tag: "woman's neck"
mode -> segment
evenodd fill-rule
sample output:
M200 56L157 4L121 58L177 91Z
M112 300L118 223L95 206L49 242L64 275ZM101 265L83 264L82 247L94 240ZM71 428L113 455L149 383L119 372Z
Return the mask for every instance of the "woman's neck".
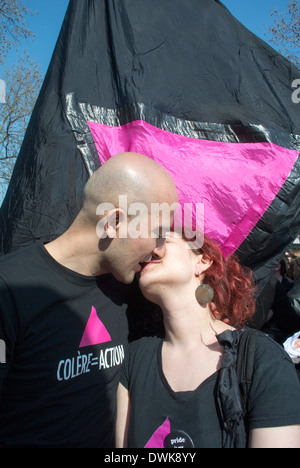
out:
M168 294L160 304L163 312L165 333L165 341L169 344L177 347L191 348L201 345L209 346L216 341L216 336L226 330L232 328L224 323L214 318L208 304L204 307L198 304L194 294Z

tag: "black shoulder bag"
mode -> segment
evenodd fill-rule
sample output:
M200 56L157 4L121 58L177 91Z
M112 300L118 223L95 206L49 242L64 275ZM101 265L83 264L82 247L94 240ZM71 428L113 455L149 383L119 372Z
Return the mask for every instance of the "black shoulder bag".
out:
M245 448L247 441L245 430L247 434L247 418L249 395L254 367L254 357L257 337L261 332L254 329L247 328L242 331L238 330L232 332L228 330L217 337L220 344L224 351L222 361L222 366L219 375L217 394L217 400L221 418L223 422L223 448Z

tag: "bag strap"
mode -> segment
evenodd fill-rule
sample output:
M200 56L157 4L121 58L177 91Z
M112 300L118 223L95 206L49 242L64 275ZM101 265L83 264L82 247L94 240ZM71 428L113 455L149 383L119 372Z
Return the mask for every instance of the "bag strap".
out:
M249 395L254 369L254 361L256 345L256 341L258 336L261 332L258 330L249 328L245 328L240 338L239 342L236 366L236 371L239 387L240 389L241 401L243 412L243 417L245 418L249 409L248 402L249 404Z

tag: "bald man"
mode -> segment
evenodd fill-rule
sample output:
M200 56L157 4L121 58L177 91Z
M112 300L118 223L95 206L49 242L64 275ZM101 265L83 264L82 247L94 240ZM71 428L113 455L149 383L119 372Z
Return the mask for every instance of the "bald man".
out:
M134 153L123 153L110 158L91 178L87 183L84 192L84 198L83 207L69 230L57 240L45 246L49 253L62 265L81 274L97 276L111 272L117 280L130 284L141 267L141 263L150 261L153 255L159 257L164 255L164 239L162 234L171 228L173 218L177 203L177 193L175 184L169 174L150 158ZM130 231L130 221L134 226L134 214L129 214L136 208L140 208L141 214L138 219L140 225L136 232ZM96 213L101 211L101 207L108 207L100 217ZM137 237L138 231L142 231L142 235ZM154 210L155 206L161 209Z
M160 260L165 252L163 232L170 229L177 200L176 188L170 176L149 157L133 153L123 153L110 158L88 181L85 188L82 208L70 228L57 239L47 244L37 243L0 259L0 339L5 351L0 364L0 447L95 447L114 448L115 396L119 378L119 370L125 355L128 338L127 307L133 297L132 283L135 276L147 262Z

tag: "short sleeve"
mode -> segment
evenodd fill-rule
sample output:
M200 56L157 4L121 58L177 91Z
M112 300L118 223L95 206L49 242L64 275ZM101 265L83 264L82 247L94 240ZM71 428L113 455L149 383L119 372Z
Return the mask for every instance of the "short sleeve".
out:
M250 409L248 417L250 429L272 427L276 427L300 424L300 384L296 372L294 364L281 346L268 337L262 334L258 339L255 355L255 364L252 383L249 396L250 402Z
M128 391L129 389L129 370L130 350L130 345L128 346L126 346L125 356L121 367L120 376L120 382Z
M0 380L6 378L13 359L18 330L18 321L13 299L9 288L2 277L0 275L0 352Z

